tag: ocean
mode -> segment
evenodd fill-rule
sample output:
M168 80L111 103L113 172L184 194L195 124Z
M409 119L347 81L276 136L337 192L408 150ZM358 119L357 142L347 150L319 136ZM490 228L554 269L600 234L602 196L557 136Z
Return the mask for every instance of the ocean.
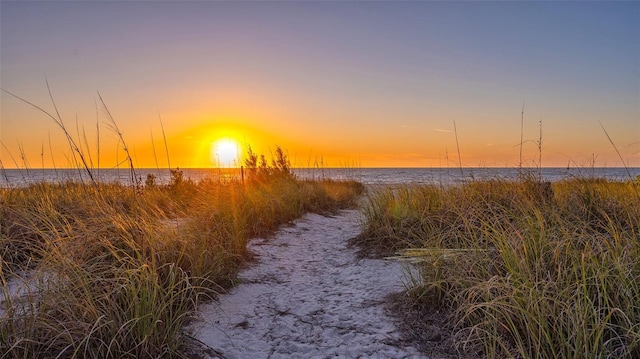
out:
M404 183L450 185L470 180L501 179L516 179L522 173L540 176L546 181L557 181L576 177L587 178L605 178L609 180L622 181L637 178L640 174L640 168L579 168L574 168L461 168L299 168L293 169L295 176L304 179L354 180L369 185L388 185ZM82 182L90 182L90 178L85 171L77 169L0 169L0 187L21 187L40 182L60 183L69 181ZM192 169L182 169L184 177L197 181L207 178L221 180L240 179L239 169ZM97 181L108 183L116 182L127 185L132 184L131 175L129 169L93 169L92 174ZM156 184L166 184L170 182L171 174L169 169L136 168L136 180L143 184L148 174L154 174Z

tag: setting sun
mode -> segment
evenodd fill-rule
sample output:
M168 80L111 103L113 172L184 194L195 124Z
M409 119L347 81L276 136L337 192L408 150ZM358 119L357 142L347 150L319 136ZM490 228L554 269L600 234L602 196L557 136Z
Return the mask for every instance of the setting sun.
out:
M216 167L239 167L239 160L240 146L238 142L234 140L229 138L225 138L216 141L212 143L210 155L211 161Z
M309 2L34 2L0 1L2 30L0 50L0 181L3 167L76 168L76 151L93 151L85 158L89 167L117 168L126 165L125 156L139 168L172 167L189 168L240 167L249 144L255 153L271 156L276 145L291 153L292 167L363 167L367 168L500 167L640 167L640 113L638 106L639 2L461 2ZM71 125L68 134L58 128L57 120ZM112 118L119 125L115 134L110 125ZM69 134L76 142L70 152ZM53 113L50 117L30 105Z

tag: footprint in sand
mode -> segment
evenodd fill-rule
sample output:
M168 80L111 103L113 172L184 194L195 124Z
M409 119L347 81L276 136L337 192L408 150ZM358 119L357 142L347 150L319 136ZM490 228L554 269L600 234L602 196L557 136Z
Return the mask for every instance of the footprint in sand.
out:
M360 231L359 212L350 209L332 217L309 214L294 222L294 226L284 227L269 239L257 239L250 242L249 249L256 254L256 261L240 272L241 284L232 289L230 293L220 296L219 301L200 308L198 321L191 326L196 338L226 358L423 358L416 348L402 340L392 318L385 312L384 299L388 294L402 290L402 264L390 261L358 258L353 248L348 248L348 239L356 236Z

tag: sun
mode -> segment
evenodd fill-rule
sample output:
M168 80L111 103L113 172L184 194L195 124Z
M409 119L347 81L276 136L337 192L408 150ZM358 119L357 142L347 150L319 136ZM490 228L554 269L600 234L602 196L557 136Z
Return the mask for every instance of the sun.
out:
M216 141L212 143L211 147L210 158L212 163L217 167L225 167L230 168L239 166L239 151L240 145L236 140L229 138L225 138Z

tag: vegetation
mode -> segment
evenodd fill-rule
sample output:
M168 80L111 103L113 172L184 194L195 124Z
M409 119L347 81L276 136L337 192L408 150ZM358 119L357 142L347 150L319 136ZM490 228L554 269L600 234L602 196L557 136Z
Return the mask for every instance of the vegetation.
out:
M24 188L0 189L0 358L54 357L59 358L112 358L181 357L190 339L182 330L192 318L199 303L213 298L223 289L233 284L238 269L247 258L246 245L249 237L269 234L280 225L310 211L323 213L354 205L363 188L358 182L300 181L290 172L286 155L280 150L273 166L248 167L249 172L254 171L245 182L205 180L197 183L185 178L180 170L173 170L171 184L158 185L153 175L147 177L145 186L96 183L41 183Z
M408 293L414 307L425 326L445 314L445 318L436 322L445 326L445 335L434 340L448 343L461 356L499 358L640 358L640 213L640 185L639 181L615 182L600 179L576 178L556 183L542 182L533 177L524 176L519 180L471 181L460 186L448 187L412 185L379 189L372 194L363 209L366 219L364 231L357 241L372 254L391 255L413 262L417 271L410 276Z

